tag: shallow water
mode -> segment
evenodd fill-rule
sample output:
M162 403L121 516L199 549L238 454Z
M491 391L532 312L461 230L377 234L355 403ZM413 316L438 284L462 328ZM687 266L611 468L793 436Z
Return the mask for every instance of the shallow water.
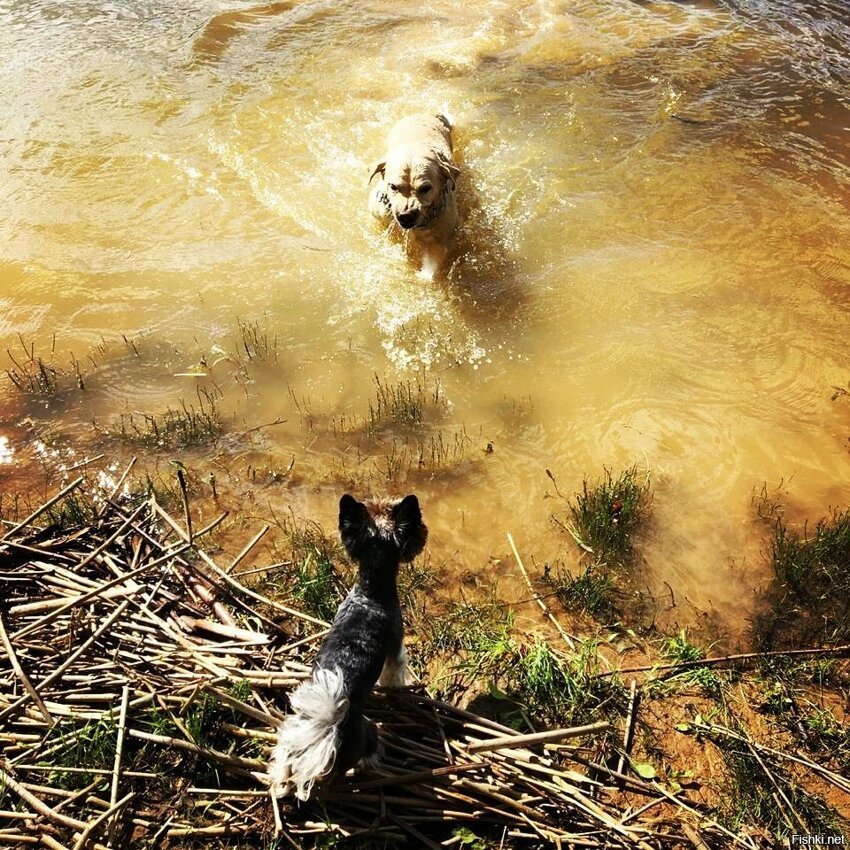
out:
M848 126L850 13L844 0L706 2L411 2L129 3L2 2L0 132L0 342L21 360L19 333L43 355L80 358L87 387L44 403L27 401L7 385L0 403L0 490L27 485L37 437L115 456L138 451L96 435L132 412L155 414L215 384L229 433L214 449L178 453L199 478L212 469L233 503L309 515L331 526L339 491L417 491L430 521L432 557L462 575L513 573L504 534L511 530L530 563L572 557L570 541L549 517L566 513L546 469L567 496L606 468L648 467L655 487L653 524L643 548L649 585L678 603L671 617L686 622L695 606L740 627L764 576L763 531L753 520L752 491L779 488L797 516L816 518L850 499L850 404L831 395L850 380L850 250ZM452 114L463 173L463 253L445 281L423 281L370 221L365 207L367 178L391 123L408 112L443 108ZM376 395L375 374L386 387L408 381L440 394L419 425L364 428ZM237 320L257 324L278 359L239 370ZM286 423L249 432L280 417Z

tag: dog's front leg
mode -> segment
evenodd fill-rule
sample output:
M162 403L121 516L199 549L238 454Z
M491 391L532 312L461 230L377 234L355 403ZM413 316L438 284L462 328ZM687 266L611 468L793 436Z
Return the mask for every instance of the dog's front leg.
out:
M398 652L388 655L385 661L378 683L381 687L404 687L407 683L407 662L406 651L402 643Z

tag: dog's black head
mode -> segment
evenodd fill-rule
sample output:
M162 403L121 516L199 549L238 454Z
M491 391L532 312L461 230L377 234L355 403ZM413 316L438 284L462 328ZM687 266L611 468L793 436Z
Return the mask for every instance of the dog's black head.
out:
M351 558L361 564L368 561L392 562L396 564L413 560L422 550L427 539L428 531L423 522L418 500L415 495L409 495L399 501L379 501L363 503L346 494L340 499L339 525L341 540Z

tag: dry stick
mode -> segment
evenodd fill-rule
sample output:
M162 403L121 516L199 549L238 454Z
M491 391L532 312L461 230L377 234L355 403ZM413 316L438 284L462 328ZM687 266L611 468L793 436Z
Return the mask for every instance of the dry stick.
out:
M89 822L78 838L74 846L73 850L83 850L87 843L92 832L102 823L118 813L129 801L135 797L135 792L129 792L126 796L111 806L95 819Z
M651 665L600 672L593 674L594 679L616 675L629 674L641 672L652 672L710 666L745 660L753 660L762 658L850 654L850 643L842 646L815 649L781 650L736 654L719 657L661 665Z
M267 598L242 585L216 564L203 550L197 549L198 554L207 566L214 571L217 576L223 580L237 591L246 595L261 603L300 619L306 620L324 628L329 627L330 623L295 610ZM182 539L186 540L185 533L159 505L154 502L154 507L157 512L172 528Z
M629 705L625 729L623 739L623 750L619 757L617 769L619 773L624 773L625 769L625 761L631 752L633 738L634 728L637 712L638 697L636 687L636 681L632 679L630 685L630 692ZM622 790L622 782L620 786Z
M431 850L443 850L442 845L435 842L429 838L402 819L390 812L386 812L389 819L395 823L412 836L415 840L419 842L421 846L429 848Z
M19 662L12 644L7 633L3 620L2 614L0 614L0 638L7 653L14 672L20 680L24 687L38 707L49 726L53 726L54 720L43 701L27 676Z
M416 783L421 781L462 772L482 769L490 766L491 762L480 762L450 766L401 774L389 775L379 779L353 783L346 786L346 790L354 792L388 786L402 785Z
M779 795L787 806L791 814L797 821L802 833L809 833L811 831L806 823L798 813L775 777L757 751L752 742L748 741L747 744L752 754L776 790ZM791 830L793 834L794 831L794 824L785 812L782 813Z
M75 829L84 829L86 825L84 822L55 811L24 787L0 767L0 787L5 787L10 789L14 792L28 805L35 811L57 824Z
M609 730L613 727L608 721L600 721L593 724L577 727L552 730L536 733L499 738L471 744L467 748L468 753L475 753L519 747L546 742L556 741Z
M329 633L330 629L326 628L318 632L287 645L277 650L278 654L286 653L305 644L324 637Z
M206 692L213 696L221 703L249 717L269 726L278 726L278 720L270 714L263 712L244 702L207 684L201 686Z
M202 747L187 741L171 737L148 733L135 729L131 729L127 731L131 737L176 747L239 769L250 771L264 769L266 765L263 761L254 759L246 759L230 755L210 748Z
M682 822L681 825L683 831L688 839L696 850L710 850L708 845L696 831L691 826L686 823Z
M224 511L214 520L199 530L195 531L193 540L196 540L212 531L226 519L229 515L229 511Z
M186 538L190 543L194 541L193 530L189 505L188 490L184 470L178 467L177 474L184 514L184 520L186 527Z
M46 833L42 833L39 837L40 843L51 850L69 850L66 846L62 844Z
M86 466L99 460L106 456L103 454L99 454L91 458L87 458L69 467L64 471L70 472Z
M37 629L57 619L70 609L82 603L98 596L110 589L136 576L176 557L191 548L189 544L185 543L172 550L167 551L163 556L102 584L98 587L80 596L76 597L66 604L15 633L12 637L17 640Z
M265 535L269 531L270 527L269 525L265 525L249 542L237 556L226 570L227 573L232 573L235 569L247 556L253 548Z
M516 730L470 712L440 700L433 699L424 695L417 694L413 697L417 701L437 709L441 709L460 718L479 724L487 729L491 729L500 732L504 735L519 735Z
M455 758L448 741L442 721L435 708L431 705L431 713L437 725L444 751L446 755L449 764L455 764Z
M284 561L274 563L259 567L257 567L247 570L240 571L239 576L243 578L252 575L292 565L292 560Z
M152 496L148 503L151 509L167 522L172 529L184 540L187 540L182 530L166 512L161 509ZM272 620L252 608L239 598L234 596L233 600L248 612L274 628L282 631L280 626ZM134 529L154 546L161 549L163 545L144 530L135 525ZM181 564L188 570L193 570L206 582L214 584L210 578L200 570L186 562L181 560ZM200 532L195 534L195 540L213 528L226 517L228 513L224 513L215 521ZM209 562L215 569L219 569L204 552L197 550L200 556ZM123 515L120 506L112 505L117 510ZM241 585L237 585L240 589L244 589Z
M550 610L543 600L535 590L516 547L512 534L508 532L507 537L508 541L518 565L527 584L536 601L543 612L553 624L569 647L571 651L575 651L576 647L574 641L564 630L560 624L552 614Z
M276 794L268 792L271 800L274 822L274 837L278 837L284 832L278 799Z
M130 690L128 685L123 686L117 733L116 751L115 755L111 788L110 795L110 806L115 807L117 803L119 782L121 765L126 728L127 712ZM117 824L117 817L115 821Z

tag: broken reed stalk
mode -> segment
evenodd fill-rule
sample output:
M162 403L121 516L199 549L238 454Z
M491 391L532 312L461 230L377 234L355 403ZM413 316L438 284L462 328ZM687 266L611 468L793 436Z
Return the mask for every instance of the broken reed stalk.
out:
M7 633L3 620L2 612L0 615L0 638L5 649L16 676L20 680L31 699L35 702L49 726L53 726L53 719L47 707L32 684L18 661L17 655Z
M483 752L523 747L541 743L549 743L576 737L608 731L613 727L606 720L595 723L579 727L552 730L524 735L517 735L495 739L488 741L470 745L467 749L471 753Z
M520 556L511 533L509 531L507 538L515 559L521 571L525 581L535 600L543 612L555 627L571 651L576 651L575 641L566 632L552 613L541 597L534 588Z

